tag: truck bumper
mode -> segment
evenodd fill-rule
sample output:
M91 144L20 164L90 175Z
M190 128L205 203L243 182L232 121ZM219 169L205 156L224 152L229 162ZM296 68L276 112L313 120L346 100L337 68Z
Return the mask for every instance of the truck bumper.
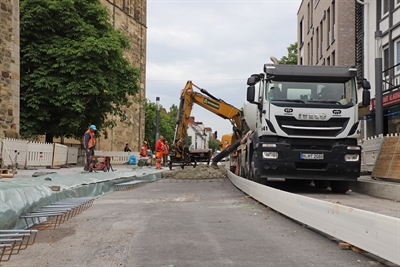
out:
M308 146L285 143L275 143L276 147L266 146L259 142L259 146L255 155L256 169L261 178L275 178L298 179L338 180L346 180L351 181L357 180L360 174L361 156L361 147L356 145L340 144L341 143L324 144L322 147L317 144ZM266 158L264 152L278 152L278 158L274 159ZM351 160L344 160L350 156ZM356 158L359 159L356 161L350 161Z

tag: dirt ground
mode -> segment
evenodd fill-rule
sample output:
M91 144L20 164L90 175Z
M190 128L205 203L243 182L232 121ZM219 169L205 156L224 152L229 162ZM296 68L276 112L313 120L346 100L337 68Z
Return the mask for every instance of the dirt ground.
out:
M191 166L187 166L183 169L179 167L175 168L176 169L168 170L163 172L163 178L174 179L212 179L223 178L227 176L227 171L225 165L218 165L218 168L214 167L210 165L201 164L196 166L195 168Z

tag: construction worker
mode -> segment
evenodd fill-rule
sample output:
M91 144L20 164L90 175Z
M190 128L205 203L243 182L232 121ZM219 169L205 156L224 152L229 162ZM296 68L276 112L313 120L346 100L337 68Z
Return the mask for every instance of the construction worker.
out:
M13 123L10 125L10 129L7 129L5 132L5 137L8 138L17 139L21 139L19 132L16 129L16 125L17 124Z
M168 142L169 141L165 141L164 144L163 159L163 166L166 167L169 165L167 163L168 161L169 147Z
M131 149L129 147L128 143L127 143L124 149L124 152L131 152Z
M164 152L165 148L163 141L164 137L161 135L159 139L156 143L156 169L160 169L162 168L161 163L163 155L163 150Z
M94 132L98 130L97 129L95 125L91 125L84 135L84 141L83 143L86 154L86 161L84 169L84 171L90 171L90 167L89 169L90 163L90 156L93 156L94 154L94 150L96 143L95 136Z
M148 146L147 141L144 141L142 146L141 146L139 154L140 154L140 158L146 158L148 155Z

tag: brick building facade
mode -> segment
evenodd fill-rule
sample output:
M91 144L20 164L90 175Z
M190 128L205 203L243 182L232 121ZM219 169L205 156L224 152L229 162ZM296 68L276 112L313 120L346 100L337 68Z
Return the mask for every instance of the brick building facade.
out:
M355 9L356 5L355 1L341 0L303 0L298 11L298 61L300 65L316 65L339 66L355 66L356 53L355 44Z
M19 130L20 88L19 84L20 78L20 58L19 19L19 0L0 0L0 81L0 137L4 137L4 131L9 128L11 123L16 123Z

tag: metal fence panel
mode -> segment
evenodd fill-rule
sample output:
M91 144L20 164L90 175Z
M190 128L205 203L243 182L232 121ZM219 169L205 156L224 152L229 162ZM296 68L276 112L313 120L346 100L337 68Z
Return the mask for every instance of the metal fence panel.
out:
M43 166L47 167L52 165L53 155L53 145L52 143L30 142L28 145L27 166Z
M77 164L78 160L78 147L68 147L67 158L67 164Z
M15 164L13 163L18 163L18 167L25 166L27 157L28 145L28 141L26 140L16 139L12 139L4 138L1 143L2 147L1 152L2 150L3 165L8 166Z

